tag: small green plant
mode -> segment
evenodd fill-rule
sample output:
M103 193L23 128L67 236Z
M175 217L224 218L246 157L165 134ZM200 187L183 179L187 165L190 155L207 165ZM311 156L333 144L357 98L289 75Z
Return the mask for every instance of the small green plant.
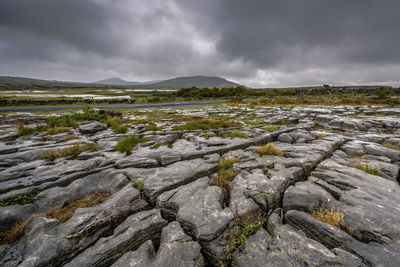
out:
M98 145L90 143L91 144L77 144L70 147L68 147L64 149L58 149L46 152L45 152L41 158L43 159L47 159L52 161L56 159L56 158L72 156L73 158L77 158L77 156L81 153L85 151L97 151L100 149Z
M19 136L24 136L32 134L38 131L37 130L36 128L30 128L22 126L21 125L18 129L17 134Z
M226 138L226 137L235 138L241 138L246 139L250 137L247 134L237 130L233 130L233 131L228 132L221 135L221 137Z
M23 205L28 204L33 202L33 200L40 191L38 190L31 190L24 194L7 200L0 200L0 207L10 206L11 205Z
M122 125L123 121L120 117L110 117L112 118L108 118L105 122L107 125L107 126L112 128L114 132L122 134L126 133L128 129L128 127L124 125Z
M149 138L141 137L139 137L135 135L129 135L120 140L116 146L114 150L117 151L124 153L123 152L127 153L128 155L132 152L131 151L137 144L146 142L151 141Z
M144 184L143 180L145 179L140 179L132 178L131 182L133 183L134 189L135 187L138 191L142 192L144 189Z
M152 123L150 123L144 127L144 130L147 131L152 131L154 132L158 131L162 129L161 127L157 127L157 125L156 124L151 122Z
M270 133L275 131L276 129L276 127L274 126L266 126L265 128L269 133L270 131Z
M261 146L257 146L255 150L255 152L261 155L272 155L282 157L284 156L284 154L278 147L277 149L273 143L268 143L268 144Z
M235 260L233 255L236 250L245 242L247 238L257 232L263 225L265 220L264 216L261 211L255 212L250 212L240 217L236 209L234 216L233 223L229 228L229 236L227 245L226 250L226 257L225 262L221 261L219 265L222 266L234 266L236 265Z
M71 130L69 127L50 127L46 130L45 135L53 135L61 133L68 132Z
M234 163L239 162L239 160L235 158L226 158L222 157L220 160L219 166L219 170L225 170L232 169Z

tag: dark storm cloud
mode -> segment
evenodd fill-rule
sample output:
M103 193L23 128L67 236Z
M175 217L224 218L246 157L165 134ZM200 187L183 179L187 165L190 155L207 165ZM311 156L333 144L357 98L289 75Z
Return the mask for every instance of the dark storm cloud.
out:
M278 86L328 83L380 83L399 84L400 62L400 41L398 13L400 9L400 1L346 0L261 1L249 0L179 0L173 1L151 0L146 1L78 0L59 1L55 0L2 0L0 4L0 75L16 75L55 79L90 81L116 75L126 79L140 80L166 78L173 76L203 74L224 76L243 83L258 86Z

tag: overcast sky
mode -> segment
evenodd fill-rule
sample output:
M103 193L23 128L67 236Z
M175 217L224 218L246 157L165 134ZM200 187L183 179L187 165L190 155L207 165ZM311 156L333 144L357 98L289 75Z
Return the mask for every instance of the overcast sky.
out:
M0 75L20 76L47 79L89 82L112 77L133 81L145 81L192 75L207 75L220 76L249 86L262 87L331 84L381 84L400 85L400 0L187 0L0 0Z

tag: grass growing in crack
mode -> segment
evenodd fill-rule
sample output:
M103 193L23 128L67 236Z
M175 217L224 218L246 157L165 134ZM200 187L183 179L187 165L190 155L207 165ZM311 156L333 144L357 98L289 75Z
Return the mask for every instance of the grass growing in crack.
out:
M272 155L282 157L284 156L284 154L278 147L277 149L273 143L268 143L268 144L261 146L257 146L255 150L255 152L261 155Z
M151 141L149 138L141 137L139 137L135 135L129 135L120 140L117 144L114 150L117 151L124 153L123 152L127 153L128 155L132 152L131 151L137 144L146 142Z
M75 140L76 139L80 139L78 137L73 134L69 134L65 137L65 141Z
M150 131L154 132L158 131L162 129L162 127L156 127L158 126L154 123L152 122L151 121L148 125L144 126L144 130L146 131Z
M182 125L173 127L173 130L208 130L221 128L225 128L237 126L240 125L236 122L227 120L218 120L210 118L211 119L206 119L190 121Z
M229 201L230 191L229 185L230 183L238 173L236 171L232 170L233 164L238 161L237 159L233 158L221 158L218 172L217 176L212 179L212 183L221 188L223 192L224 200L225 205Z
M270 133L275 131L276 129L276 127L274 126L266 126L265 128L269 133L270 131Z
M382 144L382 145L388 148L396 150L400 150L400 143L394 143L396 144L385 142Z
M168 143L158 143L153 146L155 149L156 149L162 146L167 146L168 148L172 148L172 144Z
M352 164L351 163L351 167L353 167L363 171L367 173L372 175L381 176L379 171L380 171L378 167L369 166L367 163L364 163L359 161Z
M340 228L341 224L342 223L344 218L344 214L338 209L333 209L333 208L329 210L327 209L321 208L312 212L311 215L322 222L329 224L336 227Z
M0 200L0 207L3 207L13 205L23 205L27 204L32 203L34 198L40 191L38 190L31 190L24 194L7 200Z
M140 179L132 178L131 182L133 183L134 189L135 187L138 191L142 192L144 188L144 184L143 179Z
M118 133L123 134L127 132L128 128L127 126L123 125L124 121L119 117L109 117L105 122L109 128L110 126L114 132Z
M219 266L237 266L236 260L233 255L236 250L245 242L248 237L252 235L260 229L264 223L265 219L261 211L257 212L250 212L240 217L237 211L236 211L234 216L233 223L229 228L229 237L226 249L226 253L227 255L225 261L220 261Z
M232 130L234 131L227 132L220 135L223 138L228 138L226 137L234 138L238 138L247 139L250 137L247 134L238 130Z
M87 151L97 151L100 149L98 145L94 144L77 144L72 146L64 149L57 149L52 151L46 152L45 152L41 158L44 159L48 159L52 161L56 159L56 158L72 156L75 160L80 153Z
M16 242L21 239L24 234L26 229L32 221L38 217L36 216L32 216L27 220L23 222L16 223L12 228L6 231L0 233L0 246L3 245L8 244L12 244Z
M50 209L45 212L45 214L47 217L56 219L62 222L64 222L71 218L74 214L75 210L79 208L87 208L101 203L107 199L110 195L110 193L106 192L96 192L89 196L89 197L74 201L69 202L68 204L62 207L57 206Z
M317 138L318 140L326 137L327 135L325 131L323 131L320 133L319 134Z

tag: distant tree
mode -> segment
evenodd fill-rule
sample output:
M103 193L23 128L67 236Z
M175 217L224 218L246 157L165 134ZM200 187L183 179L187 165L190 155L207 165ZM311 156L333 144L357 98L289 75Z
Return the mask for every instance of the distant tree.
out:
M378 99L383 99L387 98L388 94L389 94L389 90L388 89L384 87L382 87L378 88L375 92L375 96L376 95Z

